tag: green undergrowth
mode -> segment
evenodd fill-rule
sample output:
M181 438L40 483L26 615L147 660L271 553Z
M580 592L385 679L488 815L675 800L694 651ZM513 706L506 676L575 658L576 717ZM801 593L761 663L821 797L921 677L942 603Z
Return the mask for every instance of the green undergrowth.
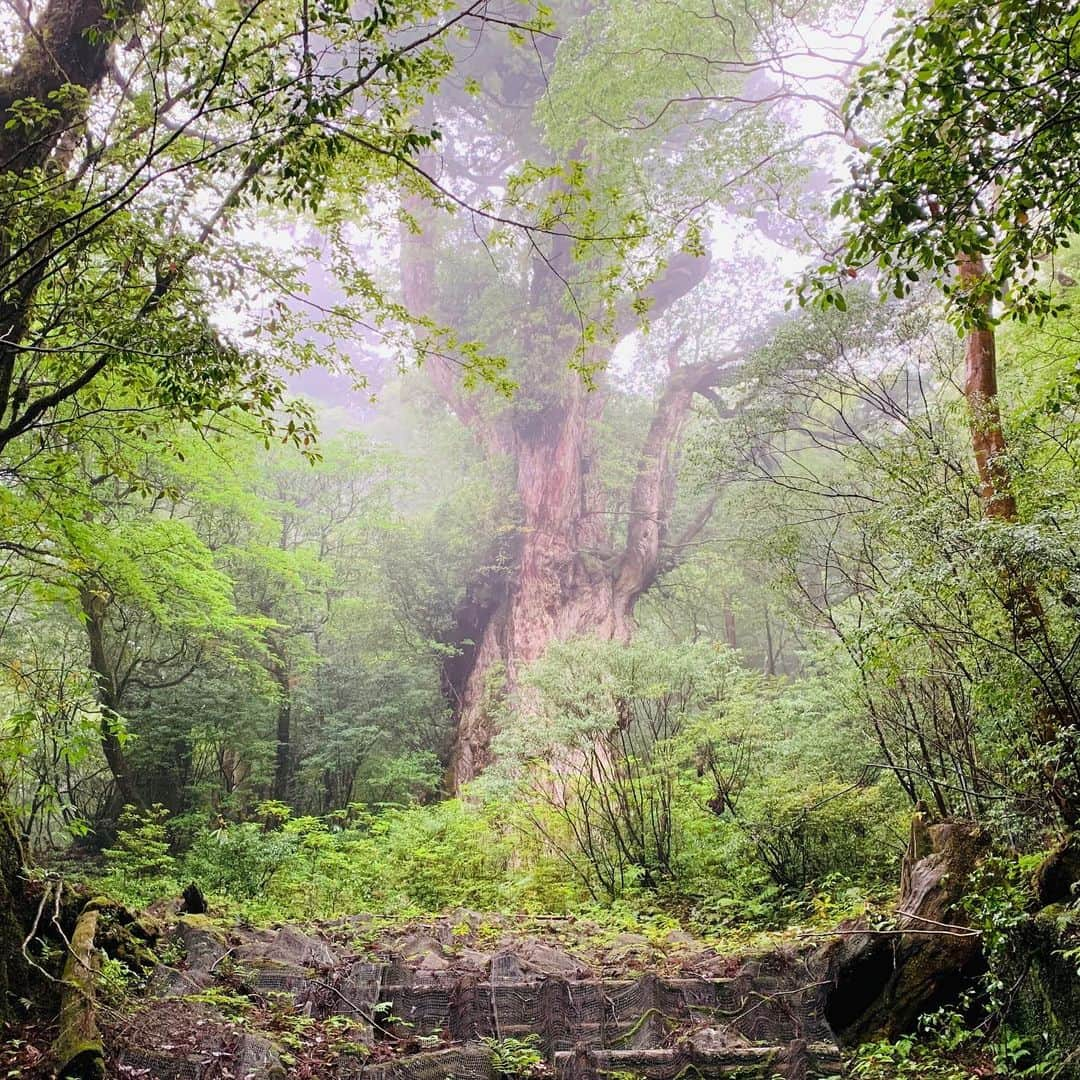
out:
M976 1024L957 1010L943 1009L924 1018L917 1032L893 1041L884 1040L867 1043L859 1047L852 1056L849 1073L856 1080L1007 1080L1042 1080L1062 1076L1063 1056L1046 1048L1039 1039L1019 1034L1006 1026L985 1022Z
M619 898L598 900L569 874L561 860L506 824L502 808L450 801L427 807L292 818L280 804L264 804L257 820L192 830L158 808L139 814L129 811L91 884L136 910L177 897L189 882L198 883L216 916L258 925L288 921L309 922L365 913L379 926L402 925L456 909L503 913L522 931L557 928L570 945L616 949L631 934L645 950L663 954L689 935L726 950L750 951L779 939L790 940L828 928L841 919L864 913L873 900L872 892L837 874L798 894L771 889L746 866L705 883L699 874L684 890L671 883L660 889L629 888Z

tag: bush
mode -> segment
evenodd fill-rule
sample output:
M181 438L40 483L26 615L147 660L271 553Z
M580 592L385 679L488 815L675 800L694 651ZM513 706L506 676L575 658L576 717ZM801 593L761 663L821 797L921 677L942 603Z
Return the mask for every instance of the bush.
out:
M776 780L756 801L751 817L741 824L751 850L774 884L783 890L802 891L835 875L867 884L890 879L896 860L897 848L890 815L882 789L875 785L851 788L835 780L811 789L789 787Z
M298 845L294 837L281 831L269 831L250 821L198 833L183 863L185 878L194 881L205 891L224 894L239 900L253 899L266 891L275 875L296 852Z
M178 891L176 860L171 856L166 826L168 812L162 805L156 805L145 811L141 811L132 806L126 806L121 815L115 847L104 850L103 855L107 872L103 884L110 893L125 904L136 907L144 905L157 897Z
M594 898L614 899L640 889L654 889L675 878L683 840L678 803L681 792L681 775L693 750L687 735L707 718L722 714L737 679L733 654L724 647L706 643L663 648L645 638L627 645L585 638L552 647L529 671L525 682L534 697L529 722L510 716L496 743L503 779L528 832L539 833Z

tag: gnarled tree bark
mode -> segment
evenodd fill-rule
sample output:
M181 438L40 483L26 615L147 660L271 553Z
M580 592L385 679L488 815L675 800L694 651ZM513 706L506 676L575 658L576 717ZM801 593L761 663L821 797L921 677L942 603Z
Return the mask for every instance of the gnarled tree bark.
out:
M961 902L969 888L971 875L988 849L988 836L973 823L957 821L931 824L923 807L913 817L910 839L903 865L896 932L885 932L857 925L847 927L847 934L826 946L818 958L831 985L827 992L826 1017L842 1045L851 1045L877 1038L893 1039L913 1029L920 1015L956 1001L986 969L981 934L970 927Z
M511 571L502 590L485 589L485 601L467 606L469 647L449 659L444 677L458 721L448 780L455 790L475 777L490 761L490 743L496 731L492 697L516 693L521 672L552 643L585 634L627 642L634 632L634 605L659 575L675 492L675 466L680 440L696 394L707 392L735 362L730 356L705 364L681 365L678 342L669 356L669 376L659 397L639 459L625 538L612 537L596 468L595 431L608 399L603 387L591 389L572 371L561 374L556 392L539 408L511 409L490 418L463 392L453 364L439 356L427 359L427 377L454 414L489 452L512 457L520 518ZM544 324L544 341L533 344L538 365L540 349L555 349L550 365L572 357L579 330L564 310L552 266L565 258L557 240L547 258L535 260L525 325ZM405 302L415 315L438 312L433 247L424 233L407 229L402 232L402 279ZM653 318L700 283L708 270L708 259L680 256L648 293ZM423 227L431 216L415 198L406 204L411 217ZM691 527L696 534L708 523L707 513Z

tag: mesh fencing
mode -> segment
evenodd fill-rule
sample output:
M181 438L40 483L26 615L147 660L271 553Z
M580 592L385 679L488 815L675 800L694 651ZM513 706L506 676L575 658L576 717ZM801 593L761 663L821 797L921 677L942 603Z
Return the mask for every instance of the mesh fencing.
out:
M718 1023L733 1030L751 1042L775 1046L796 1040L831 1041L832 1037L825 1020L819 988L777 978L715 980L697 979L663 979L649 975L633 981L571 981L551 976L537 983L499 985L466 976L453 986L383 986L379 997L387 1014L397 1018L420 1036L447 1034L456 1042L486 1037L509 1038L535 1033L548 1057L579 1044L595 1048L644 1048L660 1046L674 1032L698 1023Z
M263 960L245 969L245 982L255 995L288 994L299 1010L321 1020L340 1014L357 1021L361 1043L437 1036L453 1047L376 1061L342 1061L332 1080L497 1080L491 1050L480 1041L533 1037L560 1080L590 1080L618 1073L667 1080L685 1075L802 1078L835 1075L839 1070L835 1041L824 1017L824 986L798 957L775 955L745 964L733 978L666 978L650 974L634 979L578 979L552 975L528 979L514 954L494 957L489 971L418 973L399 963L344 962L322 970ZM164 1080L212 1080L216 1077L264 1080L275 1075L272 1056L253 1054L258 1036L245 1037L208 1017L201 1023L209 1042L197 1052L167 1046L151 1024L135 1017L117 1055L125 1077L155 1077ZM160 979L161 998L146 1005L146 1021L159 1009L184 1007L185 980ZM715 1046L687 1037L702 1030L720 1033Z

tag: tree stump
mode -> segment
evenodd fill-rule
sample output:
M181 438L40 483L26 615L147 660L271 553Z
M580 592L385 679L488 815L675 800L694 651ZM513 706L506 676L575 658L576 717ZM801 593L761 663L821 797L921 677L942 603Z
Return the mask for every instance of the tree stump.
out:
M987 847L988 839L979 827L967 822L928 823L924 812L916 813L903 866L897 932L873 931L854 923L843 936L826 945L819 957L831 983L826 1000L826 1017L841 1044L851 1045L877 1038L893 1039L911 1030L920 1015L954 1001L986 970L979 932L970 929L960 904L971 875Z

